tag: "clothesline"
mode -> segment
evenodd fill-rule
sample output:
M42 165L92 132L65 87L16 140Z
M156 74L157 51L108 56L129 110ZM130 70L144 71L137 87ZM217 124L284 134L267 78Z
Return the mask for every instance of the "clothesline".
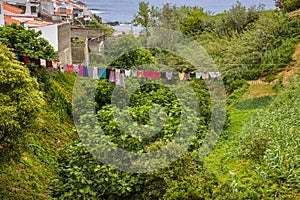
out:
M141 70L137 69L131 70L121 69L117 67L109 67L103 66L99 67L87 66L72 64L65 64L61 62L45 60L46 59L33 58L28 56L20 55L16 53L16 59L22 62L27 63L31 63L48 68L52 68L56 71L65 72L73 72L77 73L80 77L87 77L95 79L108 79L109 82L113 82L117 85L124 87L125 83L124 78L127 77L134 77L150 79L160 79L173 80L188 81L192 79L217 79L221 77L221 72L179 72L175 71L171 72L165 72L146 70Z

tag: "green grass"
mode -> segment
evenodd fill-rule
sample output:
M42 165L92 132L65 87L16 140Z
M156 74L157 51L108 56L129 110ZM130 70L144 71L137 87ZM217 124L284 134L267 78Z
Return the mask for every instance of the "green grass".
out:
M20 159L21 160L15 160L5 163L1 163L0 168L0 199L46 199L50 197L51 193L48 187L51 179L56 176L55 172L59 151L72 141L77 137L73 130L73 125L70 119L63 117L52 108L51 98L46 93L45 98L47 105L40 117L41 121L43 122L40 131L36 133L30 133L28 139L28 148L24 150ZM75 76L70 74L53 74L50 79L52 92L57 94L61 93L65 94L65 101L61 101L60 103L71 102L72 88Z

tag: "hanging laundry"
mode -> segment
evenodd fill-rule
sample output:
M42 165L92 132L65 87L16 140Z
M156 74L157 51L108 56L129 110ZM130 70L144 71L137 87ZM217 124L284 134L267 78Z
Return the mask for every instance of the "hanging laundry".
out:
M173 80L178 80L179 78L179 72L175 71L174 73L173 71Z
M134 77L138 76L137 75L137 70L131 70L131 75Z
M85 66L83 68L83 75L84 77L88 77L89 76L88 72L88 68L89 67Z
M57 71L58 67L58 63L54 61L53 60L52 65L54 70Z
M98 79L98 68L96 67L94 67L93 72L93 79Z
M101 67L97 67L98 71L97 69L98 73L98 79L100 79L102 75L102 72Z
M196 79L201 79L202 73L200 72L196 72Z
M19 62L19 54L16 53L15 56L17 61L18 60Z
M52 61L46 60L46 67L52 67L50 68L54 67L52 65Z
M190 79L195 79L196 75L195 76L195 72L191 72L189 73L190 75Z
M79 65L78 69L79 67L79 76L84 76L84 67L81 65Z
M44 59L40 59L40 65L42 66L46 66L46 60Z
M115 82L115 69L113 68L110 69L109 78L109 82Z
M79 72L79 66L75 64L73 66L73 71L77 73Z
M149 71L144 71L143 74L144 78L148 78L149 76Z
M101 70L101 78L105 78L104 79L108 76L106 76L106 70L107 72L106 67L102 67Z
M161 79L166 79L166 72L161 72Z
M179 74L179 78L181 81L184 80L185 74L186 73L182 72L180 73Z
M125 75L126 77L130 77L131 73L131 70L125 70Z
M19 55L19 60L20 62L24 62L24 56L23 55Z
M93 78L93 75L94 67L90 66L88 66L88 76L89 78Z
M222 73L220 72L215 72L215 77L218 78L222 76Z
M160 79L161 75L161 73L159 72L155 72L155 77L156 79Z
M35 58L31 57L29 57L29 62L31 63L35 63Z
M125 75L125 71L123 70L121 70L119 78L120 79L119 84L121 87L125 87L125 80L124 79Z
M138 70L137 72L137 76L140 78L144 77L143 76L143 71L142 70Z
M149 77L153 79L155 78L155 72L154 71L150 71L149 73Z
M69 72L73 72L73 65L72 64L70 65L67 64L67 71Z
M185 81L189 81L190 79L190 73L189 72L185 72L184 75L184 79Z
M115 81L116 85L120 85L120 69L116 68L115 71Z
M202 75L202 79L209 79L209 74L207 72L203 72Z
M166 76L167 80L171 80L173 76L173 72L166 72Z
M29 57L27 56L23 56L24 62L24 63L28 63L29 61Z
M35 64L40 66L41 64L41 62L39 58L35 58L34 64L35 62Z

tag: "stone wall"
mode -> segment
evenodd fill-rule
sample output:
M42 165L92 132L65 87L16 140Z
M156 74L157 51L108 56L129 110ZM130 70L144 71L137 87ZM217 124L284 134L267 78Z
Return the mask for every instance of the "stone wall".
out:
M83 40L86 42L83 44L71 44L72 48L72 52L73 64L78 64L89 65L89 53L92 52L98 53L103 51L103 45L104 33L103 29L85 28L72 27L70 35L71 33L70 39L75 41L76 39Z
M61 62L70 64L72 63L72 59L71 40L71 36L70 25L69 23L65 23L63 24L59 24L58 27L58 56Z
M85 44L71 44L72 52L72 62L73 64L82 65L89 65L89 59L87 43L83 43Z

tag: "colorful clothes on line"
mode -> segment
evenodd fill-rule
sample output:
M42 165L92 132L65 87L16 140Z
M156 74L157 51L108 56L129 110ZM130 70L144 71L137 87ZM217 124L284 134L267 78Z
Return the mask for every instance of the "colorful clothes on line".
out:
M29 61L29 57L27 56L23 56L24 62L24 63L28 63Z
M184 72L180 73L179 74L179 78L181 81L184 80L185 74Z
M54 67L52 65L52 61L46 60L46 67Z
M200 72L196 72L196 79L201 79L202 73Z
M77 73L79 72L79 66L74 64L73 67L73 71Z
M84 68L81 64L79 67L79 76L84 76Z
M108 76L106 76L106 71L107 71L105 67L102 67L101 70L101 78L105 78L104 79Z
M160 79L161 77L161 73L159 72L155 72L155 77L156 79Z
M171 72L166 72L166 76L167 80L171 80L173 75L173 73Z
M119 84L121 87L125 87L125 82L124 78L125 74L124 70L121 70L119 77Z
M137 75L137 70L131 70L131 75L134 77L138 76Z
M37 65L41 65L40 59L36 58L35 59L34 63Z
M190 79L190 73L186 72L184 74L184 79L185 81L189 81Z
M93 79L98 79L98 69L99 68L95 67L93 69Z
M83 75L84 77L88 77L88 68L89 67L85 66L83 68Z
M115 69L115 79L116 85L120 85L120 69Z
M131 71L132 70L125 70L125 75L126 77L130 77Z
M149 76L149 71L144 71L143 74L144 78L148 78Z
M73 72L73 65L68 65L67 63L67 71L69 72Z
M44 59L40 59L40 65L42 66L46 66L46 60Z
M153 79L155 78L155 72L154 71L150 71L149 73L149 77Z
M140 78L144 77L143 76L143 71L142 70L138 70L137 72L137 76Z
M109 78L109 82L115 82L115 69L113 68L110 69Z
M202 79L209 79L209 74L207 72L203 72L202 75Z
M102 75L102 72L101 67L97 67L98 71L98 79L100 79Z

